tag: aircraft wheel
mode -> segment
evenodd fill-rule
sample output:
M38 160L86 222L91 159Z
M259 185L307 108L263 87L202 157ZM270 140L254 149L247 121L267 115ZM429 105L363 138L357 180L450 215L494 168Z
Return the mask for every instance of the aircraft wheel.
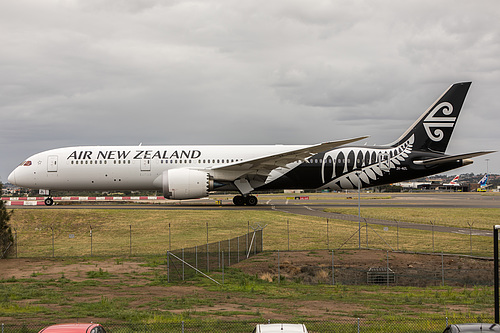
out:
M45 199L44 202L46 206L52 206L54 204L54 200L51 198L49 197Z
M233 201L234 205L239 206L243 206L245 203L245 198L243 196L239 195L233 198Z
M245 198L245 201L246 205L251 206L256 206L258 202L258 201L257 197L253 196L249 196Z

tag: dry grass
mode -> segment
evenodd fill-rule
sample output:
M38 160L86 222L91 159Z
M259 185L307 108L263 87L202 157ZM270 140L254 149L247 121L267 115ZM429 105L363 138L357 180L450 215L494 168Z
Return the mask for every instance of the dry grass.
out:
M92 255L144 255L165 253L169 248L174 249L205 244L207 240L207 222L208 224L208 241L212 242L227 239L244 234L249 230L248 225L267 225L264 231L264 250L301 250L353 248L363 247L412 251L419 252L445 252L470 254L470 238L468 234L435 233L410 229L385 228L379 225L362 226L360 238L358 232L358 223L340 220L330 220L327 227L327 221L321 218L288 214L279 212L246 210L235 211L227 210L170 210L166 211L148 210L113 210L97 209L87 210L73 209L55 210L16 210L11 221L18 238L18 256L27 257L52 256L53 250L55 256L89 256L92 242ZM473 255L491 256L492 242L488 237L474 236L472 240ZM399 208L366 208L362 210L365 216L377 213L379 218L386 216L398 217ZM451 209L429 209L427 213L436 216L454 216L441 223L450 225L453 218L458 219L460 213L450 213ZM497 216L497 210L484 210L482 213L486 220L494 220ZM468 215L462 212L466 219Z
M496 208L433 208L429 207L424 209L420 208L376 207L362 207L361 212L362 216L367 217L395 221L400 221L425 224L431 224L454 227L465 228L469 228L469 225L476 229L492 230L493 226L500 221L500 209ZM347 214L358 215L358 208L346 208L340 207L338 208L325 209L328 212L334 212L342 214Z

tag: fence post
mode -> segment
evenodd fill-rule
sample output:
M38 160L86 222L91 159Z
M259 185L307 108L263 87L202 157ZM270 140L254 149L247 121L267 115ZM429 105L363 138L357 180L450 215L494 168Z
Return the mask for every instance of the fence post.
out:
M184 282L185 278L185 266L184 262L185 264L184 248L182 248L182 279Z
M327 250L329 250L329 221L328 217L326 221L327 229L326 235L327 237Z
M389 286L389 260L388 251L386 252L387 258L387 265L386 274L387 286Z
M334 272L334 250L332 250L332 285L335 285Z
M470 232L469 231L470 235L470 254L472 257L472 227L474 223L472 222L473 223L466 222L468 223Z
M264 241L263 237L264 239L263 233L264 229L262 228L260 232L261 236L260 251L261 252L263 252L264 245Z
M228 266L232 265L231 264L231 241L232 240L228 239Z
M254 237L254 255L258 254L257 253L257 239L258 235L256 231L254 231L255 236Z
M278 284L280 284L280 255L279 248L277 253L278 265Z
M397 229L397 249L399 252L399 221L396 221Z
M170 251L167 251L167 283L171 282L170 281L169 269L170 267L169 263Z
M287 230L288 246L288 251L290 251L290 241L289 226L289 221L287 218Z
M183 320L181 323L181 327L182 333L184 333L184 327L185 323Z
M238 236L237 239L237 261L239 264L240 260L240 236Z
M18 239L17 230L18 229L14 228L15 240L15 256L17 260L18 257Z
M129 246L130 244L129 254L131 257L132 253L132 229L131 225L129 225L130 231L130 239Z
M357 332L360 333L360 318L357 318Z
M219 240L218 245L218 256L219 266L219 270L221 267L221 243Z
M90 238L91 240L90 253L91 258L93 254L93 238L92 231L92 227L90 224Z
M222 284L224 287L224 251L222 251Z
M434 224L431 220L430 222L432 227L431 226L432 230L432 253L434 253L435 252L434 247Z
M54 231L52 226L49 228L51 228L52 234L52 256L54 259L55 254L54 245Z
M365 220L366 236L366 247L368 250L368 223L366 219L363 220Z
M445 284L444 269L444 258L443 251L441 252L442 266L442 286L446 285Z
M209 239L208 226L208 222L206 222L206 233L207 237L206 244L207 249L206 253L207 265L207 272L211 271L209 269Z
M169 223L169 251L171 251L171 223Z
M195 266L197 270L198 268L198 256L197 249L197 245L195 245ZM196 273L197 275L197 272Z

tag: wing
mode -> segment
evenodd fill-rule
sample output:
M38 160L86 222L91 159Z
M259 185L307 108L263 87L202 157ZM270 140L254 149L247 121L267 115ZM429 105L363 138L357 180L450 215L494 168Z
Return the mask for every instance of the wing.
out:
M242 161L218 167L212 169L216 179L228 181L233 181L243 177L252 178L256 176L267 177L272 170L278 167L282 167L294 162L303 160L316 154L330 150L340 146L361 140L367 138L367 136L360 137L336 141L326 142L297 149L285 151L275 154Z

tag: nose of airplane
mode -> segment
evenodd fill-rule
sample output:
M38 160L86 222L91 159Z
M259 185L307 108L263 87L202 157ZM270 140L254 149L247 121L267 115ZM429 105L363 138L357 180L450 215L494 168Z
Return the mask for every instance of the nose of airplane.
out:
M12 171L8 177L8 179L9 183L14 184L16 184L16 169L13 171Z

